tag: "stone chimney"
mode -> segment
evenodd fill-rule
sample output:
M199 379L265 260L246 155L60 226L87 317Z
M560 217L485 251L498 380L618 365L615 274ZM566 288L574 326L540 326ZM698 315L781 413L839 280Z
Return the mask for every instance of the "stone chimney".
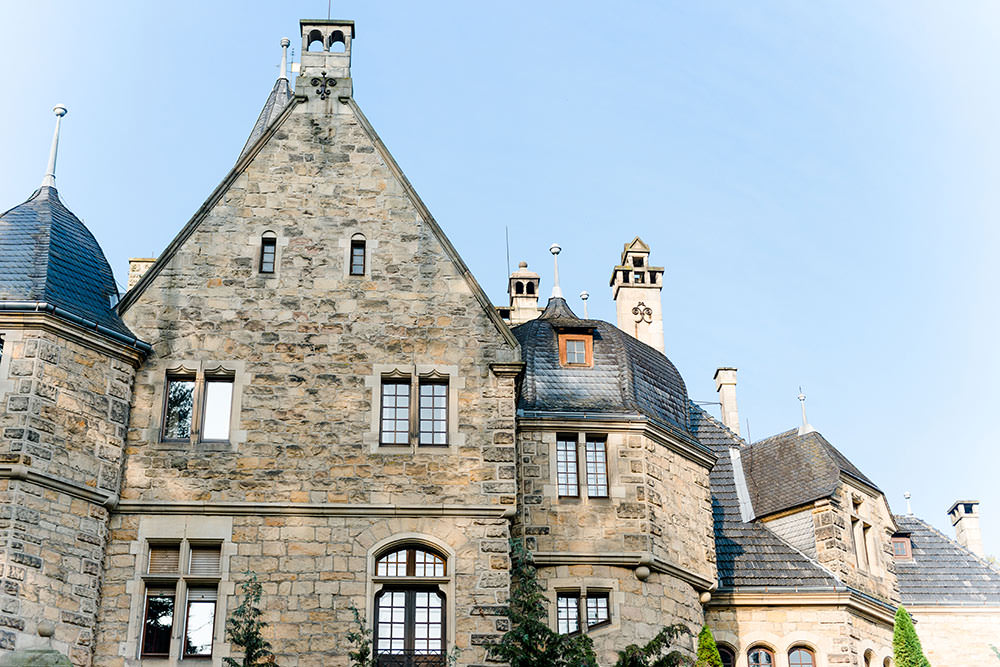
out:
M948 511L949 516L956 531L956 541L980 557L985 556L982 541L979 520L978 501L970 500L961 500L954 503Z
M736 395L737 369L732 367L721 367L716 370L714 378L721 405L722 423L735 433L740 436L739 418Z
M664 272L663 267L653 267L648 264L650 249L638 236L632 242L625 244L621 257L621 263L614 268L610 283L617 309L617 325L619 329L663 353L664 347L663 316L661 302L662 279Z
M337 109L334 100L344 102L352 96L351 61L352 42L355 36L354 22L349 20L328 20L315 19L300 21L302 44L299 75L295 84L296 95L329 111Z
M526 262L522 261L519 265L518 270L510 274L508 287L510 302L510 324L514 326L537 318L540 313L538 306L540 278L539 274L528 270Z
M129 271L127 289L131 290L134 286L143 276L146 272L155 262L157 258L129 258Z

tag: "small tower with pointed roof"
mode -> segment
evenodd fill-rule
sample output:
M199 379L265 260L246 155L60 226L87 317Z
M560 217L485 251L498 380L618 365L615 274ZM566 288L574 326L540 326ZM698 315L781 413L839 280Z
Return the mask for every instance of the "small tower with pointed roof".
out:
M664 350L663 318L661 300L662 280L664 273L663 267L649 266L650 248L637 236L629 243L625 244L619 264L614 269L610 281L617 310L617 324L620 329L661 352Z

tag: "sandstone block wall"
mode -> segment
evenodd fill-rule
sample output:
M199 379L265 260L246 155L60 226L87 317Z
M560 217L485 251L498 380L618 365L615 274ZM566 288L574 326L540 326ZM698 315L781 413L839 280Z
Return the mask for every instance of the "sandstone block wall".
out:
M90 665L99 598L101 571L107 537L108 512L101 498L112 498L118 493L133 372L130 364L50 332L18 329L4 332L5 343L0 368L0 387L3 410L0 414L0 462L6 468L19 469L29 477L0 479L0 532L2 536L0 596L0 650L39 647L38 622L47 621L54 623L53 647L69 656L74 665Z
M925 655L932 665L981 665L1000 664L1000 613L1000 608L957 608L940 607L932 608L915 606L906 608L914 617L915 625Z

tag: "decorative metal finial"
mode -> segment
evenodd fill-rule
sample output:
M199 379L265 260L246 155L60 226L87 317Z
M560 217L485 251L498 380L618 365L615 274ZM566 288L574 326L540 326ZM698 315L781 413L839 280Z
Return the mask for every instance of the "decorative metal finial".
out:
M589 297L589 292L585 291L582 291L579 296L583 302L584 310L584 319L589 319L587 304Z
M906 507L907 515L913 516L911 504L911 493L907 491L903 494L906 501Z
M282 49L282 58L279 79L283 78L287 80L287 62L288 48L290 44L290 40L286 37L283 37L280 42Z
M310 82L312 86L317 88L315 92L319 96L321 100L326 100L332 92L331 88L337 85L336 79L327 77L325 71L321 72L321 77L313 77Z
M551 297L554 298L562 298L563 296L559 283L558 262L558 255L561 251L561 246L554 242L550 247L549 250L554 259L554 282Z
M806 409L805 405L806 397L802 390L801 385L799 388L798 400L800 401L802 414L802 424L798 430L798 435L803 435L807 433L814 432L815 430L808 422L806 414Z
M56 123L50 153L47 170L42 182L42 187L55 187L55 172L59 137L61 122L61 118L68 113L67 109L63 104L58 104L52 109L56 116Z

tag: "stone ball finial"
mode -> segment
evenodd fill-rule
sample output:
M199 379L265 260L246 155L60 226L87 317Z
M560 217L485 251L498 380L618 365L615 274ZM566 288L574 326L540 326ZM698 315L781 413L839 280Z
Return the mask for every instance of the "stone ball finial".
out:
M635 568L635 576L641 581L646 581L649 577L651 573L650 568L644 565L641 565Z
M284 47L288 47L290 45L290 41L288 37L283 37L280 42L280 46L284 48Z
M50 621L40 621L37 626L37 632L40 637L47 638L54 636L55 628L54 624Z
M557 243L553 243L550 247L549 249L550 253L554 255L558 255L561 251L561 247Z
M711 601L712 597L711 592L706 591L701 593L699 597L699 601L703 604L707 604Z
M519 269L526 269L528 265L526 261L520 261L518 265Z
M57 117L61 117L65 116L68 112L67 107L61 104L57 104L53 109L53 111Z

